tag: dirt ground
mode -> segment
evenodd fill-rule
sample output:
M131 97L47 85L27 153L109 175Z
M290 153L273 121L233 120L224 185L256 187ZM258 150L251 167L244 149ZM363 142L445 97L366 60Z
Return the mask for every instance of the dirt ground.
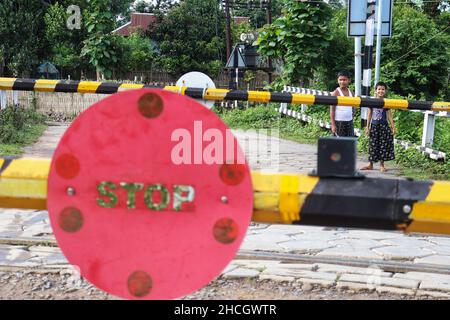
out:
M304 285L297 283L292 284L275 282L264 280L247 279L231 280L219 278L212 282L207 287L180 299L184 300L380 300L433 299L425 296L418 297L404 296L392 294L380 294L376 292L363 291L357 292L332 288L327 289L310 285ZM120 299L102 292L85 280L65 270L64 271L47 273L31 271L0 271L0 299L7 300L118 300Z

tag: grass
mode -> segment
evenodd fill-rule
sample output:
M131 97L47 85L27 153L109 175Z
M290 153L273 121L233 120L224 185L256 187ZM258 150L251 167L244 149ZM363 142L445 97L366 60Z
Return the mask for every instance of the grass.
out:
M313 124L305 123L301 122L290 117L280 117L280 114L274 110L275 106L271 107L261 106L244 109L222 109L214 108L213 111L216 112L227 125L232 128L245 130L252 129L264 129L272 128L279 129L280 137L286 139L302 143L307 143L311 144L316 143L319 136L330 136L328 132Z
M0 156L4 157L7 156L20 156L23 152L23 147L35 143L47 128L45 123L46 117L38 113L34 109L29 109L8 107L0 111Z
M22 154L22 146L21 146L17 144L0 144L0 157L11 156L17 156Z
M416 180L429 180L430 178L434 180L449 180L448 176L447 179L443 176L442 177L438 175L431 174L427 172L413 168L402 168L401 166L400 170L399 175Z
M407 177L420 180L426 179L441 180L450 180L450 161L442 162L433 160L412 149L406 150L400 146L396 146L396 161L401 171L400 172L401 175Z
M23 147L30 145L34 143L41 137L45 130L46 130L47 126L43 124L36 124L24 129L23 134L24 138L23 142L19 143L4 144L0 144L0 156L4 157L5 156L19 156L23 154Z

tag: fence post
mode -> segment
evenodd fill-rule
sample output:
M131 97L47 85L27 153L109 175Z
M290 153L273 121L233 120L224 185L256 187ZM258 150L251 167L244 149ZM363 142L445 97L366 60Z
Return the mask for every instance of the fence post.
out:
M427 147L427 146L431 147L433 144L434 135L435 123L435 116L433 112L425 112L423 128L422 139L422 147Z
M280 110L286 110L287 108L287 103L280 103ZM282 93L283 92L290 92L289 88L290 90L290 88L286 86L284 86L283 89ZM282 113L281 116L283 115Z
M310 94L309 89L306 89L306 90L302 88L300 88L300 93L306 94ZM307 109L307 105L303 104L301 104L301 112L304 113L305 113Z
M13 97L13 103L14 107L19 107L19 104L18 91L12 91Z
M7 102L6 91L0 90L0 110L6 108Z

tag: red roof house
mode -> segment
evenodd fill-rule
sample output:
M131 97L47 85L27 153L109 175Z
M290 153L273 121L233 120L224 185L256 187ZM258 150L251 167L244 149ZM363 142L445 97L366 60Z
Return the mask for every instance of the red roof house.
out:
M143 31L146 31L149 25L154 22L156 21L156 16L154 14L150 13L138 13L135 12L131 13L131 21L113 31L113 33L118 34L124 36L128 36L133 32L137 31L139 29Z
M157 18L153 13L142 13L133 12L131 15L131 21L127 23L113 31L113 33L118 34L124 36L129 36L133 32L139 29L145 32L150 24L156 22ZM248 17L242 17L238 16L233 18L234 22L238 24L245 22L249 22L250 18Z
M250 22L250 18L248 17L236 16L232 18L236 24L246 23L244 22Z

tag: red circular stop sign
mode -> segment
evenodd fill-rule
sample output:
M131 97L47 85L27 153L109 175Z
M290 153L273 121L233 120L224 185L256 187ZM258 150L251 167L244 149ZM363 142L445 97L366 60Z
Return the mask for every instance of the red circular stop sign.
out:
M235 255L245 235L252 214L253 198L250 172L237 141L223 122L212 112L190 98L165 91L145 89L115 94L94 105L79 116L65 133L54 154L48 181L48 209L54 233L63 252L71 264L78 266L83 276L99 288L111 294L128 299L172 299L186 295L206 285L222 271Z

